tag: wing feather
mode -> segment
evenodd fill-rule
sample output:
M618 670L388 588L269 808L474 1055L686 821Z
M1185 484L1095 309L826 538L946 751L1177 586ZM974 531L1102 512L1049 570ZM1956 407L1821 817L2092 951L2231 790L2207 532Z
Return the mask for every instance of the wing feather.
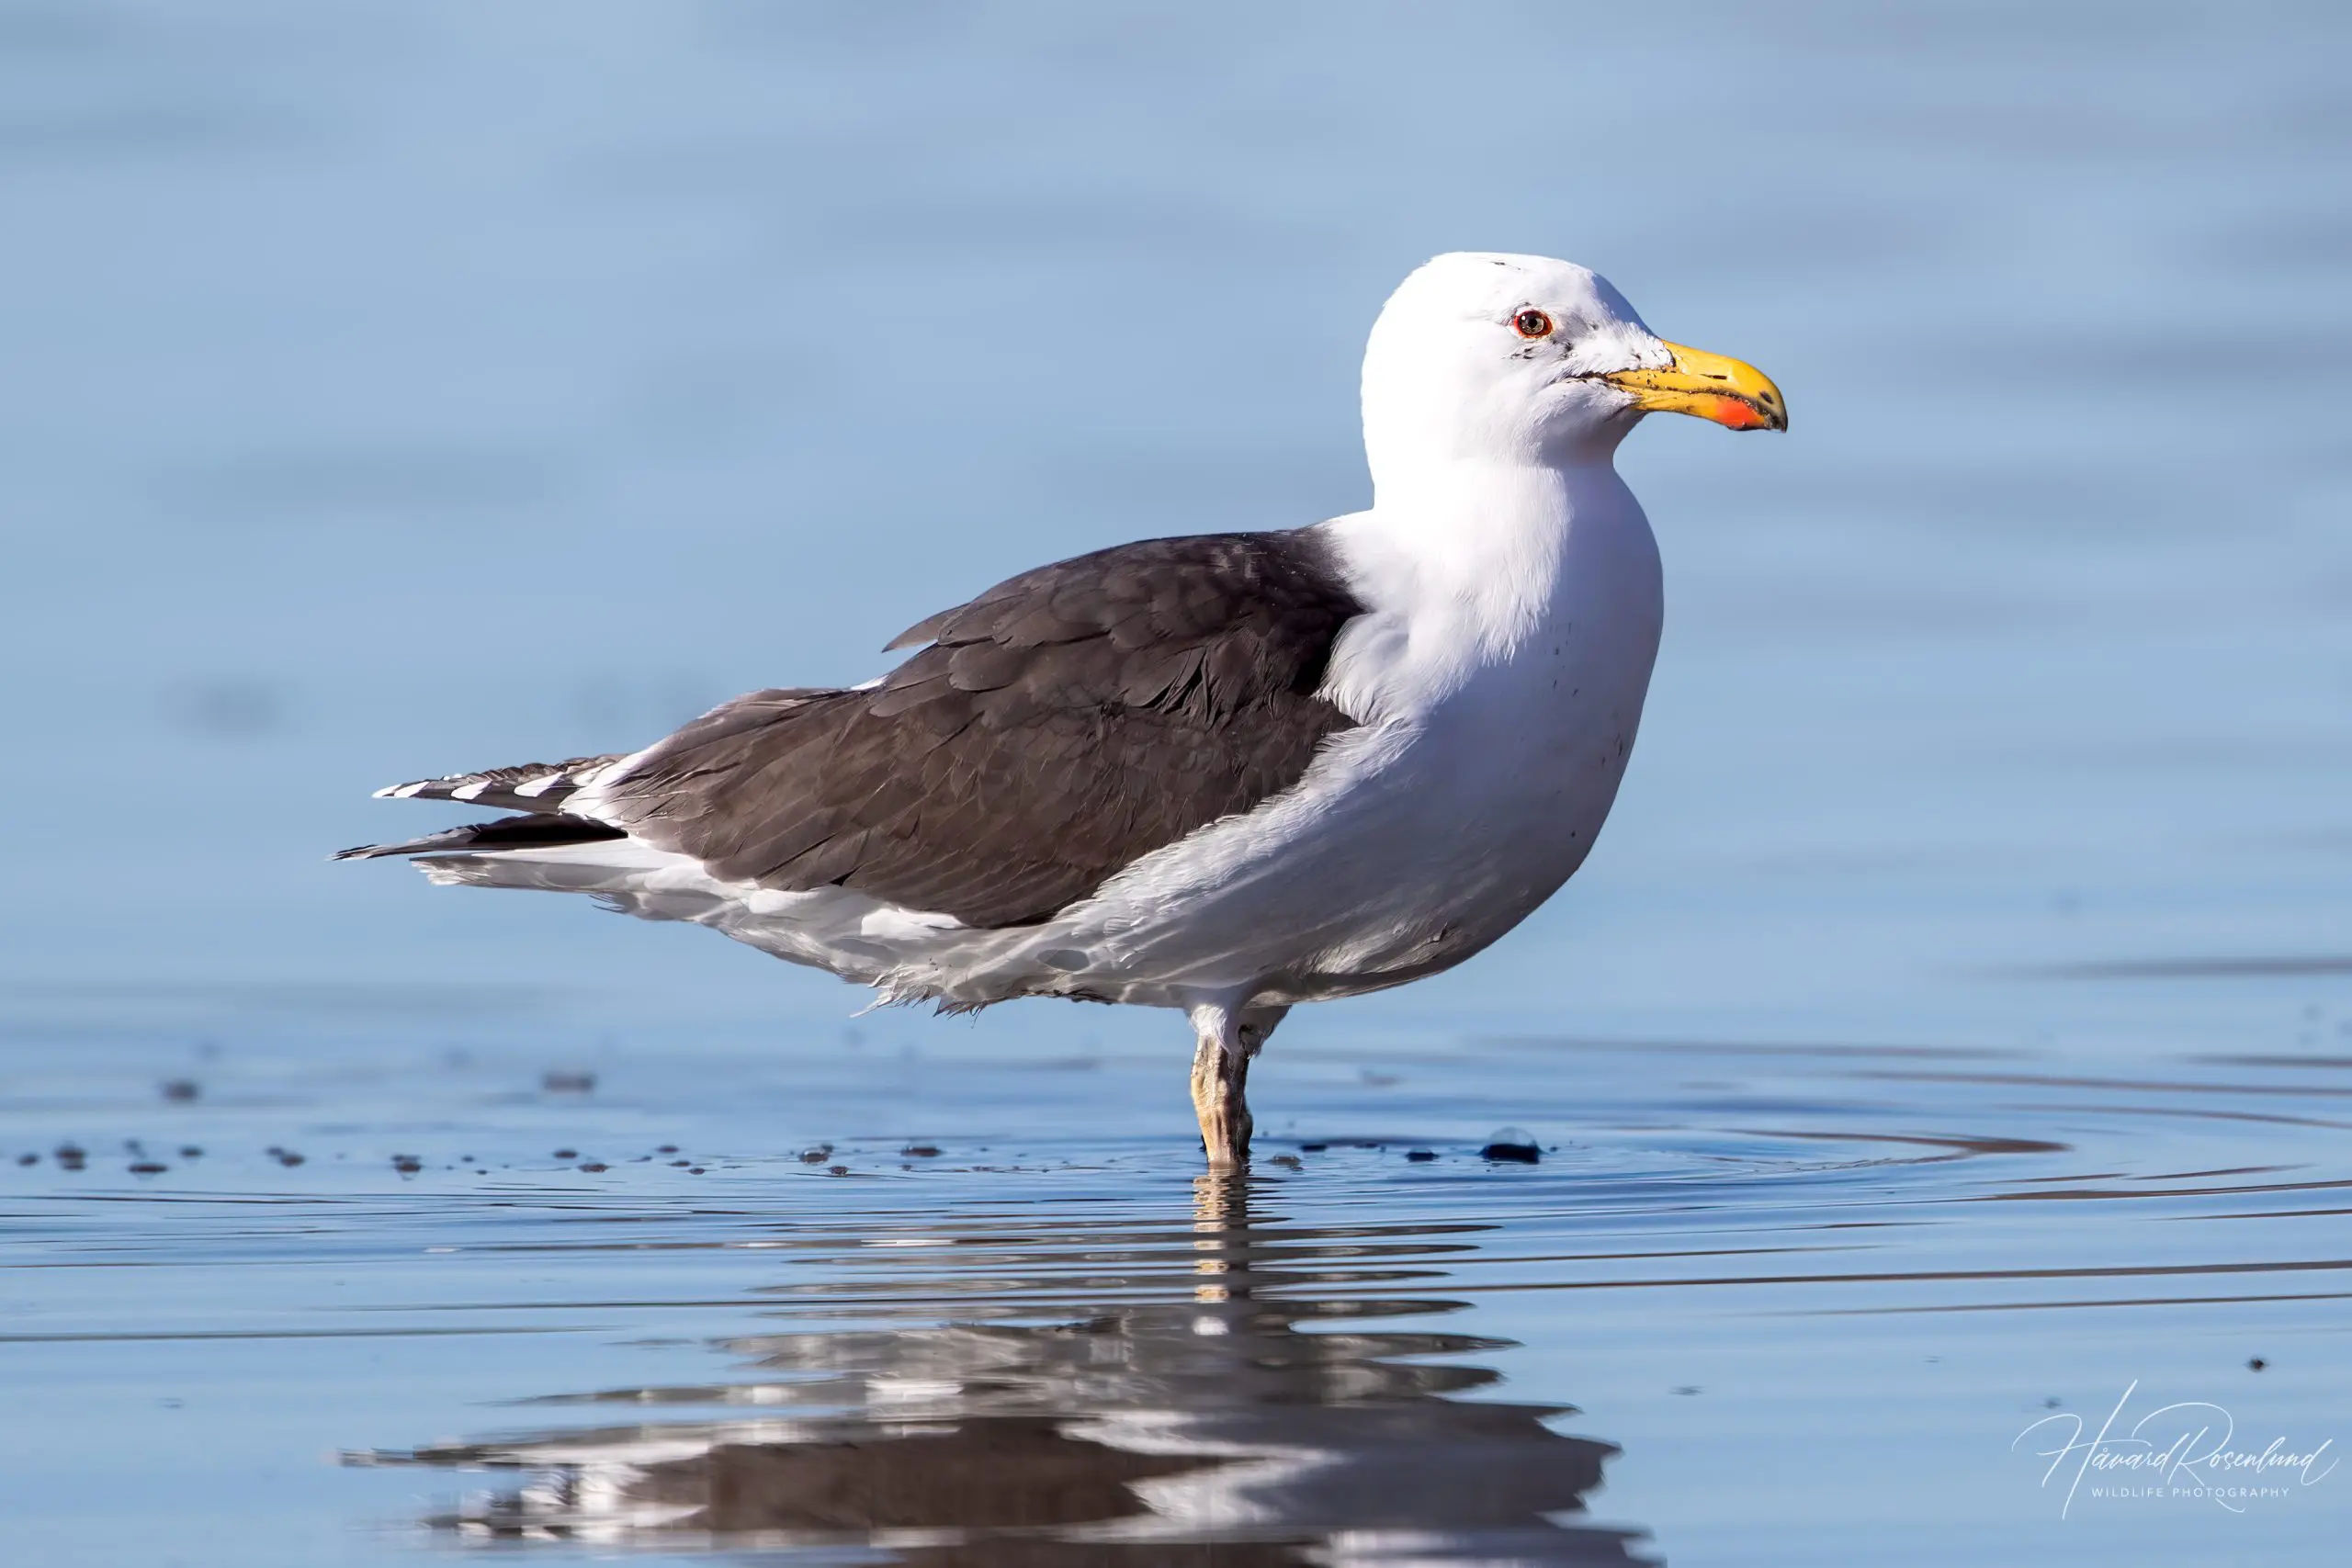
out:
M924 644L871 690L754 692L686 727L596 788L595 812L639 839L705 860L718 874L787 890L838 885L982 927L1033 923L1085 897L1124 866L1212 821L1250 808L1297 782L1324 739L1355 721L1317 694L1340 628L1362 610L1317 532L1308 531L1159 539L1101 551L1025 573L917 624L892 645Z

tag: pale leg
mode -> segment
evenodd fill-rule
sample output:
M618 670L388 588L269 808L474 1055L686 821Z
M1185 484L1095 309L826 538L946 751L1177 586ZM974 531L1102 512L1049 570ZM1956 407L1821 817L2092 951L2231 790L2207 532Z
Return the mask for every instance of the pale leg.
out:
M1288 1010L1280 1006L1235 1010L1220 1004L1202 1004L1190 1010L1198 1041L1192 1076L1193 1099L1208 1162L1213 1169L1231 1168L1247 1163L1253 1123L1246 1101L1246 1082L1250 1063Z

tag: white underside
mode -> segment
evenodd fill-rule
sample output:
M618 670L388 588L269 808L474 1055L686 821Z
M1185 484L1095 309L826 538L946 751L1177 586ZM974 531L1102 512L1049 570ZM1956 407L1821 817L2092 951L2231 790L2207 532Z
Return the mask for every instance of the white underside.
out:
M1519 470L1449 486L1464 515L1407 520L1413 530L1459 529L1461 570L1450 576L1396 542L1405 523L1376 509L1329 524L1369 613L1351 625L1337 649L1324 692L1363 725L1334 739L1294 789L1146 857L1042 925L987 931L840 888L789 893L718 880L696 860L628 840L419 862L435 881L580 890L641 918L696 921L771 953L874 987L884 999L976 1007L1023 996L1055 995L1178 1008L1272 1006L1342 997L1401 983L1458 964L1519 923L1582 864L1613 801L1638 725L1661 622L1657 552L1639 507L1605 462L1571 471ZM567 807L595 815L593 786Z

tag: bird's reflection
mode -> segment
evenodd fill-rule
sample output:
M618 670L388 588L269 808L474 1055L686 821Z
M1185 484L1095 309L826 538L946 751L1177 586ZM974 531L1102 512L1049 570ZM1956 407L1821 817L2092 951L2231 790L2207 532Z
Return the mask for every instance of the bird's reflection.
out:
M1338 1231L1253 1217L1246 1181L1201 1178L1191 1224L1085 1232L960 1224L858 1254L860 1261L934 1276L890 1293L899 1303L948 1288L942 1258L986 1269L985 1285L959 1274L956 1315L1000 1318L895 1328L753 1337L724 1342L758 1378L696 1388L618 1390L560 1402L747 1406L746 1418L654 1421L373 1456L374 1461L525 1471L528 1482L477 1499L436 1523L481 1536L594 1540L781 1559L941 1565L1643 1562L1640 1536L1580 1522L1614 1446L1552 1429L1563 1408L1455 1398L1500 1380L1461 1359L1510 1342L1366 1325L1460 1309L1461 1302L1382 1297L1375 1288L1416 1276L1399 1259L1472 1249L1453 1235L1376 1225Z

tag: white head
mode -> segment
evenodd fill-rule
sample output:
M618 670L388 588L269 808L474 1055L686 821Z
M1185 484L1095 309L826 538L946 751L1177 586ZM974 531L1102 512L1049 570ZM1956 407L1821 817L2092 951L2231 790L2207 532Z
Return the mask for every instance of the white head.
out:
M1663 411L1693 413L1736 429L1786 429L1785 403L1774 384L1747 365L1669 344L1655 335L1611 283L1583 266L1542 256L1453 252L1434 258L1412 273L1391 296L1372 331L1363 365L1363 399L1366 444L1376 486L1384 474L1462 462L1553 466L1605 459L1643 412Z

